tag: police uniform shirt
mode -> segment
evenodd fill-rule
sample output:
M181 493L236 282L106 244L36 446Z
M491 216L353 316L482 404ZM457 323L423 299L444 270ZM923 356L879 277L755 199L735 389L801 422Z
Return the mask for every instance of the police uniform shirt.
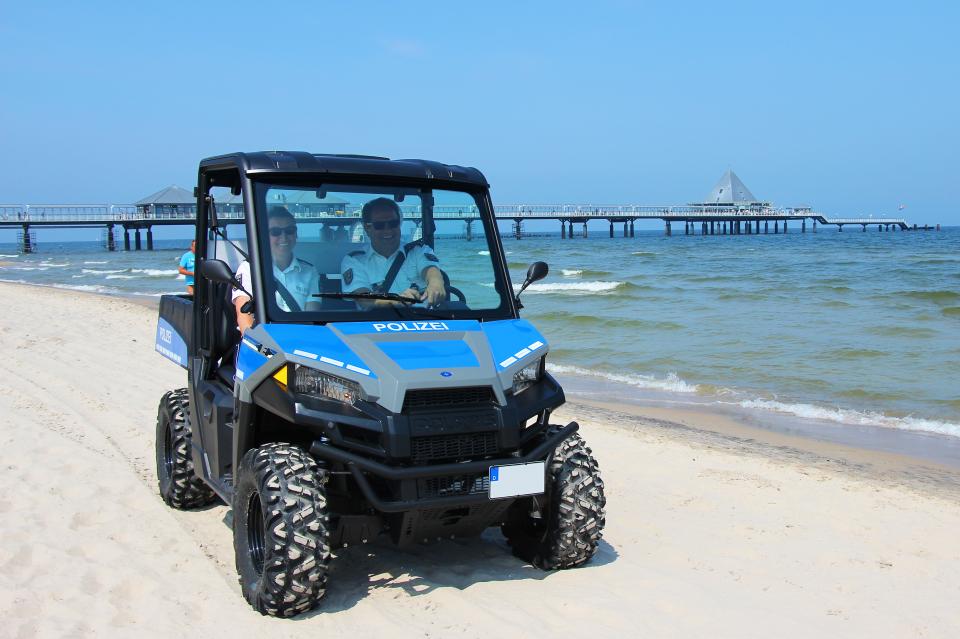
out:
M274 263L273 268L274 278L286 288L302 310L304 310L307 302L319 302L319 298L313 297L314 294L319 293L319 276L314 266L306 261L295 257L286 269L280 270ZM253 292L249 263L245 261L239 265L236 275L244 289ZM289 312L288 305L277 291L275 296L277 304L282 310ZM230 298L234 300L247 295L235 287Z
M422 292L427 286L423 275L426 268L433 266L439 267L439 260L428 245L417 243L406 244L389 257L385 257L373 249L372 245L368 245L365 249L351 252L343 260L341 265L342 287L343 292L352 292L358 289L374 290L375 286L382 283L391 267L398 253L405 251L405 259L390 288L390 293L401 293L409 288L411 284L416 284Z

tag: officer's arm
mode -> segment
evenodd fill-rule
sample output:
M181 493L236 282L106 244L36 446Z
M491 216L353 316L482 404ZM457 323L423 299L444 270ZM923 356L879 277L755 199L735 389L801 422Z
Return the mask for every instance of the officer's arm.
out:
M428 247L424 246L419 253L418 265L419 271L426 284L426 288L420 296L421 300L432 306L445 300L447 295L443 274L439 265L439 259Z
M231 294L231 298L234 304L237 318L237 325L242 335L254 322L254 315L249 312L245 313L241 310L245 303L251 299L246 293L235 287ZM236 276L242 287L248 291L251 291L250 278L249 263L243 262L236 272Z

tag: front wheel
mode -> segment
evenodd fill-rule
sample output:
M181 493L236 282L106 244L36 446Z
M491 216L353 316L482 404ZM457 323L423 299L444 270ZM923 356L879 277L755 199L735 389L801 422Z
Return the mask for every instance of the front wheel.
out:
M241 460L233 503L233 522L236 565L244 597L260 614L284 617L296 615L315 607L325 592L328 566L331 558L325 486L327 475L305 451L291 444L273 443L248 451Z
M596 459L579 434L574 434L556 448L547 465L546 490L543 496L518 500L510 509L507 520L502 526L502 531L517 556L545 570L572 568L585 563L596 553L605 523L605 500L604 486ZM560 426L551 426L546 436L556 433Z

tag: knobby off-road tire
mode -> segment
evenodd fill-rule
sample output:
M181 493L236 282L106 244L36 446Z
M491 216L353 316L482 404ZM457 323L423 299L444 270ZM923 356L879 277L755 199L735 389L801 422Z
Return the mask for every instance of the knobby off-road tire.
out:
M605 523L605 504L604 486L597 462L581 437L575 433L558 446L547 464L547 480L542 518L530 517L532 500L518 500L511 509L508 521L503 524L502 530L516 555L544 570L566 569L578 566L590 560L596 552ZM547 437L558 431L561 426L551 426L547 432Z
M233 502L233 521L236 564L244 597L258 611L265 615L289 617L314 608L325 592L328 566L331 558L329 524L325 486L328 476L304 450L289 444L275 442L247 452L241 461Z
M156 433L156 451L159 492L164 501L172 507L179 509L196 508L210 503L217 497L211 488L200 478L196 475L192 458L192 435L190 426L187 420L189 401L187 389L177 389L164 394L159 404Z

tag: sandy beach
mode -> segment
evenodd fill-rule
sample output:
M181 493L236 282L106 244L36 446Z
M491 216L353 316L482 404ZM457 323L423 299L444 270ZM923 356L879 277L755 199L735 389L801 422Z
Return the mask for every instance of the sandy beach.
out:
M321 608L291 621L266 618L250 610L240 594L233 562L229 507L220 504L193 513L170 510L157 495L153 443L157 403L164 390L185 386L185 372L153 352L156 310L121 298L0 283L5 308L0 318L0 415L0 458L5 488L0 495L4 544L0 545L0 637L177 636L291 637L336 635L394 637L595 635L657 637L960 637L960 470L909 457L869 451L755 429L707 412L601 404L572 398L556 418L578 421L600 464L607 490L607 526L600 552L588 567L544 574L512 556L498 530L489 530L479 539L444 541L402 552L380 543L338 551Z

